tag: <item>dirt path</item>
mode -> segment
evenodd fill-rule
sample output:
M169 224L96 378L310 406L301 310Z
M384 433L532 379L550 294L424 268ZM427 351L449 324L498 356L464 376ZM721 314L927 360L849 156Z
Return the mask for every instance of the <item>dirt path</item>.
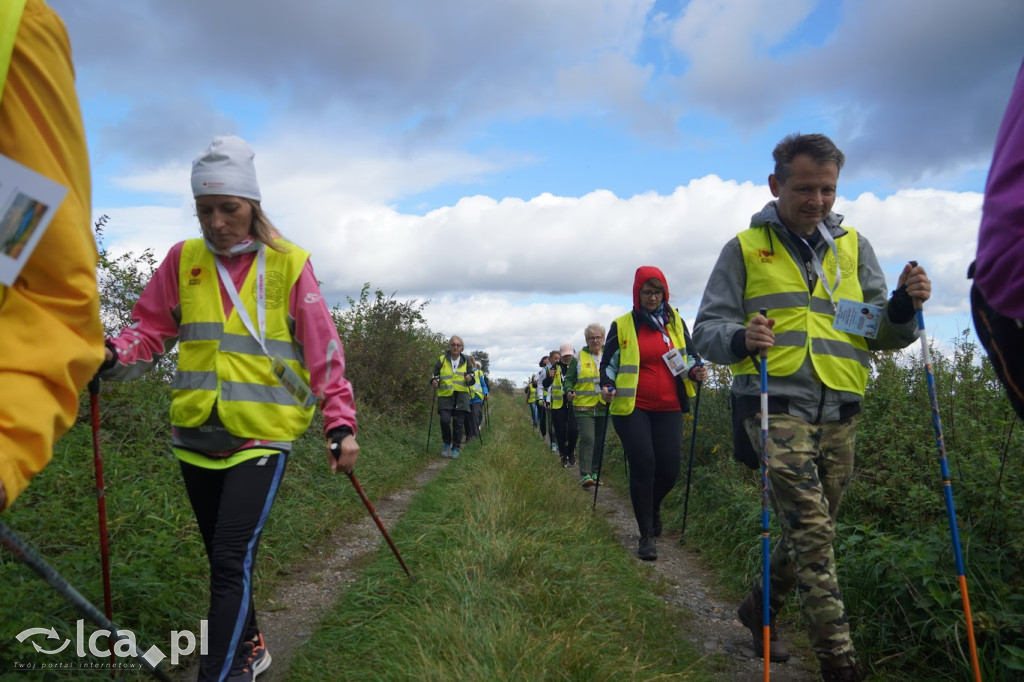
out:
M260 682L278 682L286 679L294 651L315 631L325 611L333 605L344 586L356 580L365 562L384 539L368 513L361 522L341 527L323 547L336 549L310 558L303 569L292 575L260 610L260 625L274 659L271 668L259 677ZM735 617L736 604L719 596L715 586L715 575L700 564L692 552L678 543L678 531L667 529L658 543L658 561L643 562L653 580L665 587L665 600L669 605L692 613L692 627L684 636L704 652L707 669L719 672L724 682L755 682L763 679L763 664L754 652L749 633ZM633 554L637 548L638 534L628 497L609 486L601 486L597 509L614 529L625 550ZM399 521L415 494L435 477L450 460L433 460L413 480L409 487L376 502L374 506L385 527L390 529ZM797 650L789 662L772 665L771 678L779 682L806 682L818 680L815 663ZM177 677L181 680L194 680L194 666ZM792 643L794 634L783 631L784 639ZM555 456L551 460L553 470L561 469ZM576 476L573 471L566 469L564 474ZM581 489L580 495L594 494Z

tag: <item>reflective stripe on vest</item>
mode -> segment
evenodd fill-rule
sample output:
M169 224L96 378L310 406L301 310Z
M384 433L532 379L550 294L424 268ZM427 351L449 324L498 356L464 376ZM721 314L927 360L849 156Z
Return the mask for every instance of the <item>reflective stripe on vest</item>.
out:
M171 424L195 429L207 421L215 404L220 419L229 432L237 436L270 441L294 441L307 430L316 405L315 397L300 407L271 371L271 360L241 322L235 310L225 319L214 255L207 248L202 238L185 241L179 267L180 323L178 368L172 384ZM266 344L269 354L280 356L308 385L309 375L295 346L288 322L288 303L290 294L309 256L308 252L282 241L288 250L285 254L268 248L266 255ZM256 267L251 267L238 294L254 320L256 307L255 284Z
M437 389L437 397L444 397L451 396L455 391L462 392L469 392L470 388L465 383L465 376L467 369L467 363L464 358L457 368L453 368L450 360L445 353L438 359L442 364L439 376L439 381Z
M864 395L868 376L870 358L865 337L836 330L832 327L834 316L833 304L819 279L809 295L804 270L783 247L772 254L768 236L769 227L755 227L738 234L746 270L746 283L743 306L747 322L764 307L775 321L775 343L769 351L768 371L771 376L787 376L796 372L804 362L809 352L814 369L823 384L833 389ZM858 277L858 239L855 229L845 227L848 233L835 240L841 274L840 284L833 293L834 299L864 300ZM829 249L822 265L828 280L835 281L837 256ZM731 366L733 375L758 373L752 362L745 360Z
M615 383L616 391L609 412L614 415L627 415L633 412L636 400L636 390L638 385L640 357L637 334L632 312L628 312L615 320L619 345L619 365ZM673 309L674 315L666 330L673 344L684 356L686 355L685 336L682 322L678 312ZM684 377L684 383L688 397L696 396L695 390L688 378Z
M577 378L574 388L575 396L574 403L575 407L592 407L605 404L600 398L599 385L599 368L596 358L587 350L581 350L577 360Z

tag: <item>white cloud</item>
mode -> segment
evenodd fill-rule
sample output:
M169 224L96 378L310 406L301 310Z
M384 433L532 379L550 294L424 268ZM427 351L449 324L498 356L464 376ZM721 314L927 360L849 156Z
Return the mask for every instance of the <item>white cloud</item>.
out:
M431 300L425 315L434 331L462 335L471 349L485 349L492 357L492 373L498 376L524 377L542 353L566 341L581 346L583 327L594 320L605 324L629 308L633 273L639 265L657 265L667 274L673 302L691 322L720 248L771 198L767 187L708 176L679 187L670 195L649 193L623 198L602 189L577 198L541 195L528 200L474 196L421 216L321 191L293 192L307 178L265 173L263 192L277 201L265 206L286 235L313 253L313 264L330 303L343 303L346 295L355 295L365 283L404 299ZM973 255L981 198L976 192L903 191L881 200L872 194L837 201L836 208L872 242L892 288L905 260L915 258L929 269L935 293L928 308L936 314L967 315L967 282L963 276ZM175 208L110 209L109 239L122 249L138 251L149 245L160 259L172 242L196 234L190 206ZM336 177L318 176L308 180L328 187L344 184Z

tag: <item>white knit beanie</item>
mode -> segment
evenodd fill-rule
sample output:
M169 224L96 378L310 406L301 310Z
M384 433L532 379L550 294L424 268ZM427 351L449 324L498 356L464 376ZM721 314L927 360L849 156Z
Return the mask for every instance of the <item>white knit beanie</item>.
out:
M242 138L235 136L217 136L205 150L193 161L191 181L194 196L211 195L229 195L261 201L261 197L254 165L254 152Z

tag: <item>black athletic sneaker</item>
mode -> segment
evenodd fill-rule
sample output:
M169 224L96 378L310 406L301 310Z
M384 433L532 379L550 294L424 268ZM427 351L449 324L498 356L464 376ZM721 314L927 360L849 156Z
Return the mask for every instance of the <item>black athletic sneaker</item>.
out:
M641 536L636 556L642 560L650 561L658 558L654 536Z
M258 633L254 639L242 643L242 651L228 679L235 682L246 682L253 681L270 667L272 659L266 647L262 633Z

